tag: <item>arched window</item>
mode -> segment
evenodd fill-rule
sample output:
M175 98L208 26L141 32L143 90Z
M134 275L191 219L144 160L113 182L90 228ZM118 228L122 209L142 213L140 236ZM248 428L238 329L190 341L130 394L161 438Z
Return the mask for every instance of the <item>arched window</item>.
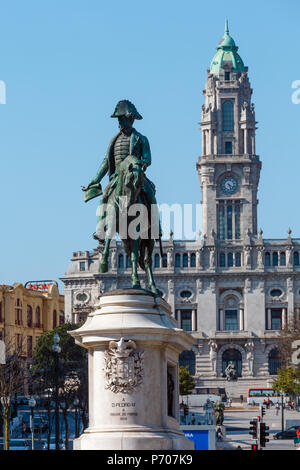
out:
M294 264L295 266L299 266L299 254L298 252L294 252L293 256L294 260Z
M53 329L56 328L57 324L57 314L56 310L53 310Z
M15 323L18 325L21 325L22 323L22 303L20 299L18 298L16 301L15 313L16 315Z
M167 256L165 253L162 258L162 267L165 268L167 267Z
M231 101L224 101L222 108L223 129L223 131L233 131L234 129L234 121L233 102Z
M181 257L179 253L178 252L175 256L175 267L181 267Z
M191 350L189 351L185 350L187 351L183 351L179 356L179 366L188 367L188 369L191 375L195 375L195 355L193 351Z
M188 254L184 253L186 254L183 254L183 267L185 267L183 268L188 267Z
M192 292L187 290L185 290L181 292L180 295L182 298L186 298L187 299L191 297L192 296Z
M41 323L40 308L39 306L36 307L35 318L36 322L35 326L38 328L41 327Z
M237 376L240 377L242 376L242 356L240 352L236 349L230 348L232 349L228 349L223 353L222 358L222 373L225 378L226 374L225 371L229 363L232 362L234 365L237 372Z
M126 268L129 268L131 265L129 256L126 255Z
M229 252L231 253L228 253L228 267L232 267L233 265L233 253Z
M270 375L276 375L279 368L280 370L281 366L280 355L277 348L275 348L270 351L268 359L269 367L269 371Z
M235 266L240 267L241 265L241 253L239 252L235 254Z
M269 267L271 264L271 257L269 252L266 252L265 255L265 266Z
M30 305L27 305L27 325L28 327L32 327L32 319L33 315L32 308Z
M281 252L280 255L280 266L285 266L286 264L286 257L285 252Z
M277 252L273 252L272 257L272 262L273 266L278 266L278 254Z
M196 267L196 257L195 253L192 253L190 259L191 267Z
M220 253L220 263L219 261L220 267L225 267L225 260L226 262L225 257L225 253Z
M119 254L118 261L118 267L122 269L124 268L124 258L123 254Z
M65 312L61 311L59 313L59 325L63 325L64 323L64 313Z
M160 266L160 256L159 254L155 254L154 259L154 266L155 268L159 268Z

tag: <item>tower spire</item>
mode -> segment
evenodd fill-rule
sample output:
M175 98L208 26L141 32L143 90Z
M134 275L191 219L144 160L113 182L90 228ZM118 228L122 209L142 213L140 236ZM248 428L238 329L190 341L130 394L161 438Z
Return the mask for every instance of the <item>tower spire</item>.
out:
M226 18L225 23L225 35L229 35L228 18L227 20Z

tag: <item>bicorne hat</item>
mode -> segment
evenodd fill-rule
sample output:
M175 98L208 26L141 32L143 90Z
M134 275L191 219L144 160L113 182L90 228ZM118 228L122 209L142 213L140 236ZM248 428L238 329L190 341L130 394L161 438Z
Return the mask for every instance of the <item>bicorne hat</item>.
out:
M135 119L139 120L143 119L141 115L138 112L136 108L133 103L132 103L128 100L122 100L117 103L114 113L110 117L114 118L122 116L131 116Z

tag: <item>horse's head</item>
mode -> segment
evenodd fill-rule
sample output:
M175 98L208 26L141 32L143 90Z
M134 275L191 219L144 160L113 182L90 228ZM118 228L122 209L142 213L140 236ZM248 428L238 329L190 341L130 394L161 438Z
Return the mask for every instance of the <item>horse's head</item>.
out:
M128 201L128 205L136 203L139 194L142 187L144 174L141 166L141 162L134 156L129 155L122 163L121 168L123 180L122 191L122 196L126 196Z

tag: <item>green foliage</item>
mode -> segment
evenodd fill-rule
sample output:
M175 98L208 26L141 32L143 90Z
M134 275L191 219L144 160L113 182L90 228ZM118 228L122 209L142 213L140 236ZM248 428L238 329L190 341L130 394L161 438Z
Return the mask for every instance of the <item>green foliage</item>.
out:
M278 376L273 383L273 389L277 391L283 390L286 393L291 396L295 396L300 391L298 390L299 386L297 382L298 379L300 383L300 371L293 367L283 367L277 371Z
M57 332L60 338L59 346L61 347L61 351L59 354L60 363L66 366L78 363L79 368L81 362L86 358L86 350L83 348L75 344L75 341L68 331L78 328L78 326L70 324L70 323L61 325L52 330L45 333L39 338L33 353L33 366L36 368L43 368L46 366L50 368L54 368L54 356L52 350L54 336Z
M195 387L195 381L193 377L190 373L188 367L189 366L180 366L179 369L179 383L180 395L185 395L189 394L191 390Z

